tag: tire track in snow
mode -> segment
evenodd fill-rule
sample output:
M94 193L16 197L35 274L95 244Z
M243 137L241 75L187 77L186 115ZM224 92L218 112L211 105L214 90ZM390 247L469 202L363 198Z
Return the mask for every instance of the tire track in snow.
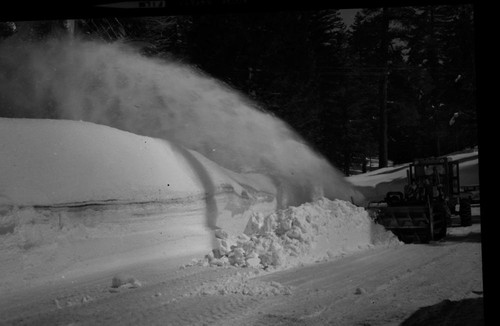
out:
M252 316L245 316L234 323L240 325L297 325L352 324L360 323L364 319L375 325L391 324L396 320L401 321L424 302L432 302L442 300L449 296L459 298L472 294L471 289L478 287L478 278L482 277L476 265L480 264L480 245L467 246L463 244L446 242L429 245L406 245L401 248L371 250L334 261L282 272L261 277L261 279L281 281L284 285L293 285L297 287L292 296L276 300L272 298L264 301L256 309L257 313ZM456 273L453 277L445 276Z
M128 315L121 318L117 318L106 325L180 325L208 325L212 324L219 325L225 320L236 314L242 313L258 301L254 298L247 297L243 295L213 295L211 296L202 296L188 297L165 303L158 305L149 305L141 304L141 307Z
M255 299L246 297L243 295L215 295L207 297L197 298L197 300L188 300L184 306L188 310L194 307L195 313L185 316L181 319L184 323L184 325L219 325L225 320L236 314L244 313L250 307L255 303ZM181 325L174 320L172 324L175 325Z

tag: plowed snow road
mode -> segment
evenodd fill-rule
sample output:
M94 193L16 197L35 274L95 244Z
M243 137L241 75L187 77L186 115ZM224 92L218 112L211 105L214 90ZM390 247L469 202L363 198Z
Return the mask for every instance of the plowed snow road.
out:
M0 323L7 325L401 325L423 324L428 325L480 325L484 324L482 295L483 291L480 224L475 224L471 227L450 229L448 237L443 241L429 244L405 245L394 248L375 248L330 261L273 273L261 272L251 269L193 266L181 269L172 267L172 262L156 262L149 265L137 266L125 272L143 283L138 287L111 288L112 272L74 281L68 281L0 297Z

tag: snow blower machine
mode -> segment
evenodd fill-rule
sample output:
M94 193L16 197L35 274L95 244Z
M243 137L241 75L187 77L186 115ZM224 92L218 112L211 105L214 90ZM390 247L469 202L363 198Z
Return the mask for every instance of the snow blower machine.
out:
M459 215L461 226L471 226L471 206L470 199L465 193L461 193L459 178L459 163L443 156L439 158L419 159L410 164L407 173L407 183L404 188L404 192L388 192L383 200L369 203L367 209L375 221L394 233L400 240L406 243L426 243L439 240L445 237L447 233L447 227L451 225L452 215Z

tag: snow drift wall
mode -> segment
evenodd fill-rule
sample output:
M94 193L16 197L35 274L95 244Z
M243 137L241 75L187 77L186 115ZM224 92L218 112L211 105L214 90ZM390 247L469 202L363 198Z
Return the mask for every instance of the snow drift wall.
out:
M155 258L169 259L173 257L201 254L213 247L213 228L217 226L236 231L242 231L251 210L270 211L276 208L276 191L270 178L255 174L237 174L221 167L196 152L181 148L163 140L146 137L91 123L74 121L0 118L0 262L0 288L32 284L49 277L96 271Z
M195 174L186 169L186 160L166 141L140 136L95 124L69 121L18 119L2 119L0 121L0 168L0 203L14 205L47 205L84 203L114 201L119 202L133 202L156 201L198 195L202 193L203 189Z
M0 207L0 214L0 292L15 290L64 279L69 279L99 272L128 266L156 259L171 259L181 257L187 257L204 252L212 245L212 232L205 227L202 203L193 202L175 205L145 204L113 205L102 205L86 207Z

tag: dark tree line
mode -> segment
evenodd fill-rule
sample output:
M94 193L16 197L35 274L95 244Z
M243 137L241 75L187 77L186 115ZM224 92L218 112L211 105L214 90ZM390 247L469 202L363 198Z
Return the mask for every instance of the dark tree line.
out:
M381 166L386 166L389 159L397 163L410 161L416 157L436 156L477 145L477 125L475 100L474 13L472 5L441 5L443 6L374 8L359 10L350 29L345 25L338 10L299 11L146 17L126 17L87 19L68 22L40 22L31 24L30 37L42 37L49 30L69 30L75 34L93 39L128 42L140 48L145 55L173 59L193 65L245 93L265 110L286 121L318 151L348 174L353 163L368 157L378 157ZM11 23L1 23L0 37L5 38L16 33Z

